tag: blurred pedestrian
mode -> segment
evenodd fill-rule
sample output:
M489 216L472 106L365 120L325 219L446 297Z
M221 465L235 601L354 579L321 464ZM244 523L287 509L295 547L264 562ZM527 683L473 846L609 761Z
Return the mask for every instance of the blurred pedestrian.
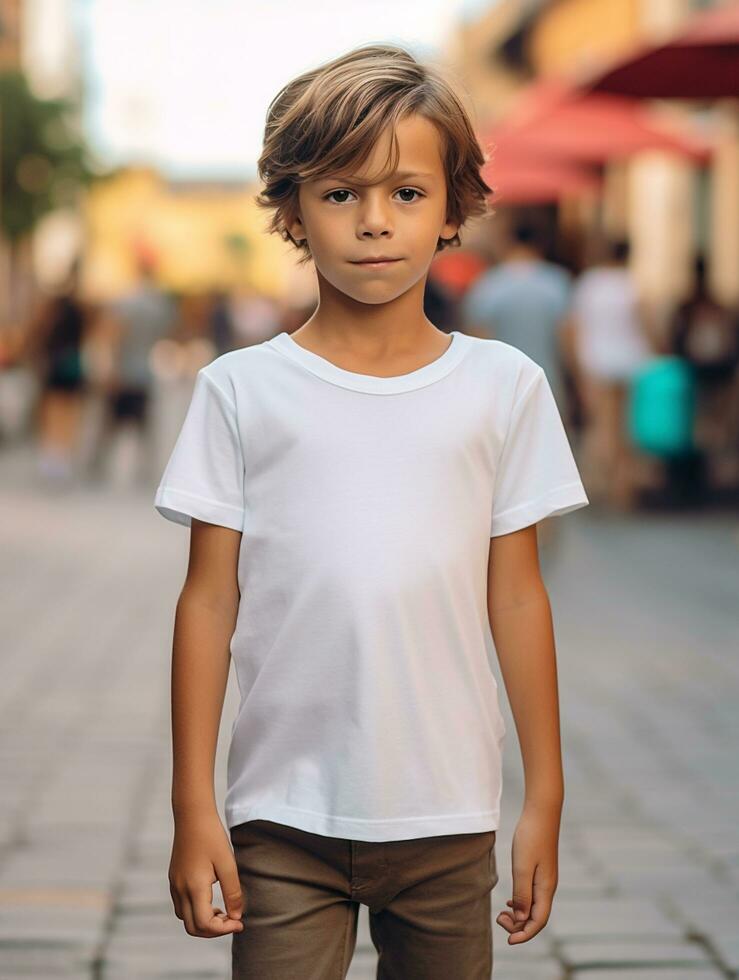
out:
M522 219L514 224L502 261L479 276L465 294L461 307L461 316L468 332L478 336L488 336L518 348L535 361L544 371L562 417L568 418L565 376L567 356L566 319L571 291L571 275L562 267L544 258L538 231L529 221ZM543 520L537 530L543 563L551 561L560 527L556 521Z
M216 356L234 349L236 345L233 319L228 294L224 291L220 290L214 292L211 297L211 305L209 313L210 336L215 347Z
M39 384L39 396L37 404L37 470L42 479L53 486L68 485L74 479L81 421L87 384L83 355L83 349L91 319L91 308L78 296L78 267L76 263L68 277L58 290L43 299L31 321L19 355L29 359L37 373Z
M673 352L682 357L691 365L697 384L697 414L694 435L697 448L704 453L710 462L728 467L730 477L736 480L737 456L739 436L739 311L722 306L709 292L705 256L697 255L694 264L694 279L691 293L676 309L670 327Z
M643 308L629 264L630 247L626 239L603 244L603 259L581 273L574 286L571 309L577 382L586 417L582 446L582 458L585 483L592 492L619 509L627 509L633 505L636 486L636 456L627 434L627 399L631 380L636 372L652 355Z
M564 339L559 330L565 325L571 291L571 275L566 269L545 259L537 230L529 221L521 220L514 224L503 260L479 276L465 295L462 305L462 316L468 332L481 336L493 337L520 349L543 368L561 412L566 415L564 376L565 358Z
M259 343L272 337L281 329L280 311L277 304L273 299L252 286L242 286L231 298L229 306L234 329L235 342L238 347L244 347Z
M99 469L103 457L109 453L113 438L125 430L136 438L137 476L145 480L151 475L154 462L151 457L149 413L155 379L151 362L152 349L157 342L171 335L176 324L176 308L173 300L158 287L155 277L155 265L151 259L142 257L137 261L138 281L130 292L110 305L106 315L108 340L110 347L111 372L107 384L106 418L93 462L93 469Z

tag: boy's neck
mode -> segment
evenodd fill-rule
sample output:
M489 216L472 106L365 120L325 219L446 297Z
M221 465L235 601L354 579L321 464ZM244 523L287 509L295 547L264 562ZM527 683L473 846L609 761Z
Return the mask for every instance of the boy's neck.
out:
M406 356L412 352L422 356L427 352L433 354L435 347L442 350L448 343L448 336L440 330L424 315L425 275L404 294L390 302L374 304L361 303L332 286L318 274L320 299L318 306L310 318L291 336L302 345L319 353L329 352L370 361Z

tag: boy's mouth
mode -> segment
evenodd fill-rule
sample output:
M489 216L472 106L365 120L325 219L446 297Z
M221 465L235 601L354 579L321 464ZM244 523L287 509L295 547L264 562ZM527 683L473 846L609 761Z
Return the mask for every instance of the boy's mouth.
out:
M398 258L379 257L375 258L374 257L369 259L354 261L352 264L374 268L378 268L388 266L402 260Z

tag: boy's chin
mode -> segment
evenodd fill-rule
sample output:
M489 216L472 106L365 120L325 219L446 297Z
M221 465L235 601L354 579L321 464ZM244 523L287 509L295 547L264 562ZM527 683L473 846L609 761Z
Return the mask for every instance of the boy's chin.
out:
M395 272L386 272L376 275L361 270L350 276L346 276L346 270L322 267L315 262L319 283L342 294L355 302L370 305L380 305L389 303L406 294L424 275L408 268L402 278ZM362 281L365 276L367 281Z
M356 302L371 305L378 305L390 302L405 294L413 283L384 282L377 280L359 287L356 281L346 282L339 278L331 279L323 275L334 289Z

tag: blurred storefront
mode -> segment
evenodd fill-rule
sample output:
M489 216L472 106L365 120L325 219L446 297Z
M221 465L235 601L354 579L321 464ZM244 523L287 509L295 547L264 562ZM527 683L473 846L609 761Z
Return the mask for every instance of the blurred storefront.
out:
M717 298L728 305L739 303L739 165L739 118L736 98L698 100L631 100L675 137L707 144L710 154L657 148L607 155L596 168L602 183L594 192L588 181L565 180L547 201L513 191L508 199L518 209L528 203L550 217L563 241L578 241L584 251L590 238L600 235L630 239L633 270L646 298L662 321L690 289L694 254L704 250L709 257L709 277ZM721 4L691 3L686 0L503 0L461 26L450 42L445 54L472 97L482 134L519 119L528 91L543 83L563 82L576 87L591 78L644 45L656 43L677 33L699 10ZM495 239L506 230L506 194L501 195L499 220L487 223L485 233ZM551 166L570 167L583 162L564 153L548 156ZM501 174L515 176L516 167L507 166L505 145L501 144ZM577 246L571 255L559 256L577 263ZM495 179L495 139L490 172Z

